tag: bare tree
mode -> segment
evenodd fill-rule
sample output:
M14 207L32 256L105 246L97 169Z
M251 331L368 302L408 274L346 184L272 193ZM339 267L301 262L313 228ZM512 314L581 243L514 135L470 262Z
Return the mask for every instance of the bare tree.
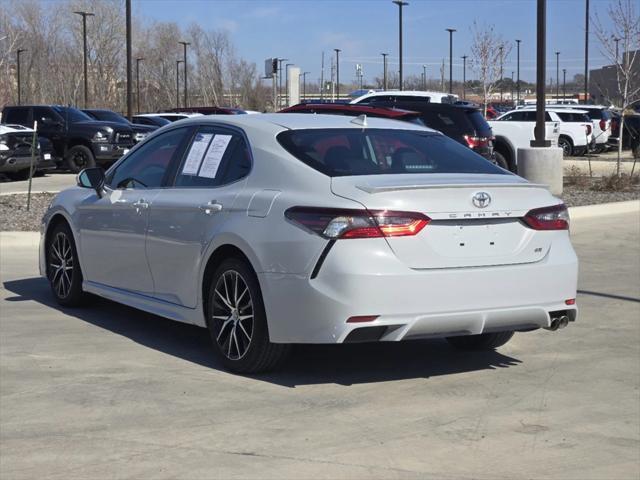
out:
M626 109L640 97L640 67L635 63L640 61L640 13L634 0L615 0L609 5L608 13L610 28L605 27L596 14L594 21L595 32L600 44L602 53L616 66L616 97L620 100L622 112L619 130L618 147L618 154L616 170L616 175L620 177L621 159ZM617 46L621 46L623 56L619 57Z
M500 35L496 33L493 25L486 25L480 26L475 21L472 28L473 38L471 47L470 64L471 69L476 72L477 76L482 88L481 94L482 98L484 113L486 116L487 103L500 79L500 65L509 54L511 49L511 44L504 41Z

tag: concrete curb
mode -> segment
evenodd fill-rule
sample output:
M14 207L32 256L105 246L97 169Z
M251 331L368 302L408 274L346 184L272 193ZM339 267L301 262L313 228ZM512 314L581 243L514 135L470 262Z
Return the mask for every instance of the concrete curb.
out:
M0 231L0 248L15 247L38 247L41 233L28 231L29 232L17 231Z
M629 213L640 213L640 200L630 200L632 201L613 202L609 203L572 207L569 208L569 212L571 220L597 217L607 215L611 215Z
M48 193L55 194L60 193L61 190L57 190L53 189L54 190L33 190L32 189L31 194L41 194ZM0 192L0 196L17 195L26 195L28 194L28 190L24 190L26 191L4 192Z

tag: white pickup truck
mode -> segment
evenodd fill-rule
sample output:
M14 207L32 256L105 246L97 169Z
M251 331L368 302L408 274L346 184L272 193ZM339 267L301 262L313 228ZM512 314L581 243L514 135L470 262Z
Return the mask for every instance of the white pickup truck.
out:
M494 138L493 144L494 148L494 153L498 159L502 158L512 172L517 172L517 152L519 148L526 148L530 147L530 142L535 139L534 132L535 122L527 121L501 121L497 120L488 122L492 130ZM559 122L546 121L545 138L551 141L551 146L557 146L560 132Z

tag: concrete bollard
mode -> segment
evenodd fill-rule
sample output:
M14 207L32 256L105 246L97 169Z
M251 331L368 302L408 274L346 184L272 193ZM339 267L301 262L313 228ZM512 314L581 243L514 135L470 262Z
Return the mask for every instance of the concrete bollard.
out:
M545 148L519 148L517 155L517 170L519 175L533 183L543 184L548 186L552 194L557 195L562 194L563 188L563 156L561 148L553 147Z

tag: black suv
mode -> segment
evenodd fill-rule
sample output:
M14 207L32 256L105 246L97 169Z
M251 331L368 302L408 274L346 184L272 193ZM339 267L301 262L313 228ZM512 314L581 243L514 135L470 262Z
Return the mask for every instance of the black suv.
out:
M491 128L478 108L465 105L456 105L441 103L432 103L422 100L409 98L405 100L402 96L395 96L391 95L367 98L357 104L378 107L388 107L419 112L422 120L427 127L434 129L468 147L488 160L508 170L508 164L494 157L492 138L493 137Z
M84 168L111 163L118 159L134 145L134 135L130 126L112 122L96 121L76 108L60 106L29 105L25 106L5 106L2 113L2 123L11 124L17 124L29 127L37 120L38 135L51 140L57 163L64 161L67 168L73 172L77 172Z
M96 120L113 122L125 125L131 127L134 133L134 140L136 143L144 139L148 135L159 128L158 126L152 126L135 124L128 121L128 119L118 113L104 109L83 109L82 111L91 117Z

